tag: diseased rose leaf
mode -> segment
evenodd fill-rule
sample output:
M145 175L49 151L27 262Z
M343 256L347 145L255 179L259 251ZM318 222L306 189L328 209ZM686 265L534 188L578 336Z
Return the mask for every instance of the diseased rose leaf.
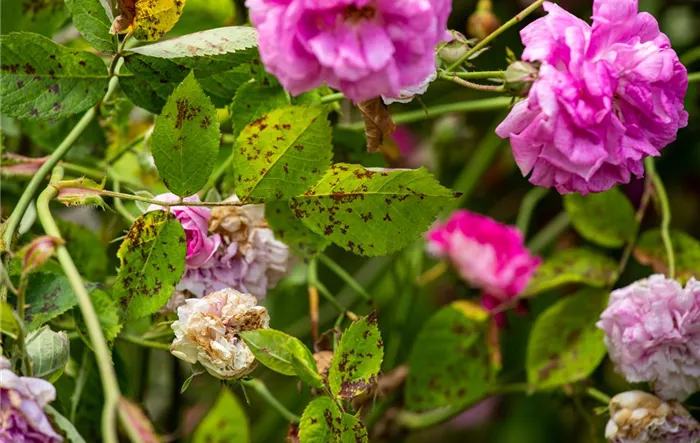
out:
M119 249L118 254L121 264L113 290L113 299L118 301L128 318L138 318L150 315L162 308L172 295L176 285L184 273L187 249L185 232L180 223L172 213L158 210L143 214L134 223Z
M110 8L109 13L98 0L66 0L65 3L71 13L73 24L80 32L82 37L97 50L108 54L117 52L118 40L116 36L110 33L110 29L112 20Z
M528 287L520 296L526 298L533 297L544 292L569 284L583 284L594 287L604 287L613 283L618 278L617 270L618 264L610 258L592 250L583 248L569 249L556 252L539 267L530 281Z
M347 250L356 254L370 256L385 255L401 249L416 239L429 228L443 208L457 197L453 192L439 184L425 168L410 170L367 169L361 166L341 163L332 165L319 182L302 195L291 198L290 207L295 216L314 232L327 238Z
M315 399L307 405L301 419L298 435L300 443L368 443L368 437L366 429L359 419L341 411L336 403L329 397L322 396Z
M26 303L28 307L25 312L25 327L30 331L36 329L47 322L73 308L77 303L77 299L68 279L66 276L46 273L34 273L29 276L26 294Z
M67 335L64 331L56 332L52 331L48 326L44 326L28 335L26 339L26 351L32 365L33 376L46 379L52 382L59 378L62 373L69 358L69 354L70 343Z
M151 0L147 1L131 0L118 0L121 15L115 19L111 29L112 33L125 33L130 26L132 29L133 35L136 39L144 41L151 41L158 40L171 30L180 18L185 4L185 0Z
M323 106L288 106L273 110L249 124L239 135L234 146L233 168L236 180L236 193L242 201L255 203L285 199L303 192L321 177L323 173L330 165L332 152L330 123L327 118L328 112Z
M246 443L250 441L250 433L248 421L245 411L235 396L230 392L228 388L223 387L220 392L217 400L200 423L194 433L193 443L226 442L235 442Z
M376 313L372 313L368 316L362 318L350 325L342 335L334 354L328 374L328 382L331 393L338 398L351 399L367 391L374 386L383 361L384 347L380 332L378 328Z
M605 192L589 194L585 196L578 194L568 194L564 196L564 206L574 227L585 239L602 246L610 248L620 248L633 239L638 229L638 223L635 216L635 211L632 205L625 195L617 188L613 188Z
M307 375L312 372L318 374L315 361L310 351L301 341L294 337L277 330L269 329L260 329L249 331L243 331L239 334L259 362L271 369L284 375L293 376L298 375L304 382L310 382L314 377ZM303 366L303 371L299 370L299 366Z
M406 403L409 409L416 411L424 411L448 406L461 410L477 402L486 396L494 383L497 370L491 362L487 333L489 322L489 314L479 306L463 301L457 301L437 312L426 321L414 343L409 358L409 375L406 382Z
M152 137L152 148L153 156L161 178L170 191L182 197L188 197L196 193L206 184L218 155L220 134L218 117L215 108L194 77L192 72L177 88L169 98L161 115L157 117Z
M2 13L0 16L0 26L3 34L7 34L18 31L35 33L50 37L66 23L67 17L63 0L3 0L2 5Z
M570 296L563 298L543 312L536 320L530 335L527 349L526 366L528 383L535 389L547 389L578 381L590 375L600 363L606 354L606 348L603 340L604 332L596 327L596 323L607 302L609 292L604 289L585 289Z
M681 231L676 230L672 230L670 234L675 260L676 279L685 284L691 277L700 278L700 241ZM666 274L668 273L668 261L665 247L659 229L655 229L644 232L640 237L635 246L634 253L635 258L641 263L652 267L655 272Z
M288 201L282 200L270 201L265 204L265 217L268 223L275 233L275 237L286 244L301 258L312 258L323 252L326 247L330 245L330 240L312 231L298 219L294 215L290 210Z
M21 119L34 119L41 120L60 119L85 110L96 104L103 96L107 90L108 74L105 64L98 56L85 51L76 51L60 45L45 37L29 33L13 33L0 37L0 51L2 55L0 85L1 102L0 107L4 115Z
M238 135L250 123L275 109L289 105L289 100L286 92L280 87L274 87L261 85L256 82L249 82L240 86L235 95L231 104L230 109L231 121L234 135Z

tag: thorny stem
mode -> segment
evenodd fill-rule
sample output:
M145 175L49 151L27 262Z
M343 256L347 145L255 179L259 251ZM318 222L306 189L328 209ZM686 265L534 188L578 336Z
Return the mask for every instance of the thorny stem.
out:
M278 400L273 396L262 381L257 379L253 379L251 380L241 380L240 383L244 386L251 389L260 395L267 404L271 406L283 416L283 417L291 422L299 423L301 419L299 416L290 411Z
M543 4L545 0L538 0L519 13L482 40L447 69L448 73L456 69L471 58L475 54L485 47L507 30L519 23Z
M119 199L139 201L165 207L178 206L203 207L233 207L244 206L245 203L232 201L216 202L189 202L185 201L167 202L141 196L105 190L102 190L98 192L100 195Z
M505 85L484 85L472 82L463 78L458 77L455 73L440 72L439 78L450 81L457 84L471 89L488 92L493 92L500 93L505 92Z
M657 172L655 163L652 157L645 158L645 166L653 182L655 190L661 206L662 215L661 230L661 234L668 260L668 278L675 279L675 256L672 241L670 235L671 211L668 196L663 182Z
M104 407L102 415L102 428L103 440L107 443L118 443L115 420L117 403L120 397L120 393L109 349L106 343L99 320L82 279L65 245L59 243L56 247L56 255L72 287L88 330L88 335L95 353L97 361L104 393ZM61 233L49 209L49 203L57 194L57 189L49 185L40 195L37 201L37 210L38 218L47 235L57 238L62 238ZM52 175L52 181L61 180L63 173L62 168L57 166ZM128 422L124 422L124 427L129 426Z

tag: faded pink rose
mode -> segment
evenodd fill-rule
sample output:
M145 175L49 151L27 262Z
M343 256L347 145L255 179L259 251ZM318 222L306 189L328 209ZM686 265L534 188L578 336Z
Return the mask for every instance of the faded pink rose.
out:
M451 0L246 0L251 20L259 33L259 51L267 70L278 78L285 88L295 95L320 86L325 82L331 87L340 90L355 102L381 96L400 97L403 89L421 84L436 69L434 48L440 41L450 39L446 26L451 7Z
M192 269L205 268L210 264L210 260L221 244L221 237L217 234L209 235L208 228L208 222L211 212L209 208L203 207L179 206L171 206L169 209L176 217L180 222L186 234L187 244L186 269ZM167 193L156 196L155 200L166 202L175 202L179 201L179 197L171 193ZM200 198L196 195L182 199L186 202L199 202ZM168 210L164 207L156 205L152 205L148 207L148 211L159 210Z
M664 400L674 399L681 401L700 389L700 282L692 278L683 289L680 283L659 273L612 292L608 307L602 314L597 326L605 332L605 342L611 359L615 364L616 370L632 383L645 382L652 383L657 394Z
M595 0L593 6L593 26L588 24L554 4L547 2L543 6L549 14L523 29L520 35L524 44L523 60L541 63L538 75L526 99L516 104L509 116L497 129L498 136L510 139L515 159L524 176L531 173L530 180L535 185L555 188L561 193L578 193L602 192L619 183L628 183L632 176L643 177L643 159L648 156L659 156L660 150L675 140L678 129L687 126L688 115L682 106L688 83L686 69L680 62L667 36L660 32L657 21L649 13L638 13L637 0Z
M448 259L464 279L472 285L483 290L482 304L488 309L493 310L501 305L510 301L524 290L541 262L540 258L533 256L525 246L523 236L517 228L505 225L485 216L464 210L458 210L444 223L437 223L427 234L429 252L437 257ZM503 325L504 318L501 312L497 319Z

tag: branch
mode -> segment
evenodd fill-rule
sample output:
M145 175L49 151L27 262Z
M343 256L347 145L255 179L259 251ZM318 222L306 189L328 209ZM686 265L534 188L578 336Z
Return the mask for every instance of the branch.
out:
M667 193L663 182L657 172L653 157L647 157L644 162L648 172L653 182L661 207L662 212L661 233L662 238L668 259L668 277L672 279L675 278L675 256L672 241L670 235L671 212Z

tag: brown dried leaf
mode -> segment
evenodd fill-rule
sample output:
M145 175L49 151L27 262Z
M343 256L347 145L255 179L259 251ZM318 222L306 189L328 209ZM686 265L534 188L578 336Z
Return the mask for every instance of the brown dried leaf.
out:
M368 152L373 153L380 152L385 141L393 132L397 128L388 110L388 108L384 103L381 98L377 98L369 100L362 101L357 105L362 113L365 124L365 132L367 139L367 144Z
M119 34L127 32L129 28L133 23L135 15L135 0L117 0L117 8L119 15L114 20L110 29L110 34Z

